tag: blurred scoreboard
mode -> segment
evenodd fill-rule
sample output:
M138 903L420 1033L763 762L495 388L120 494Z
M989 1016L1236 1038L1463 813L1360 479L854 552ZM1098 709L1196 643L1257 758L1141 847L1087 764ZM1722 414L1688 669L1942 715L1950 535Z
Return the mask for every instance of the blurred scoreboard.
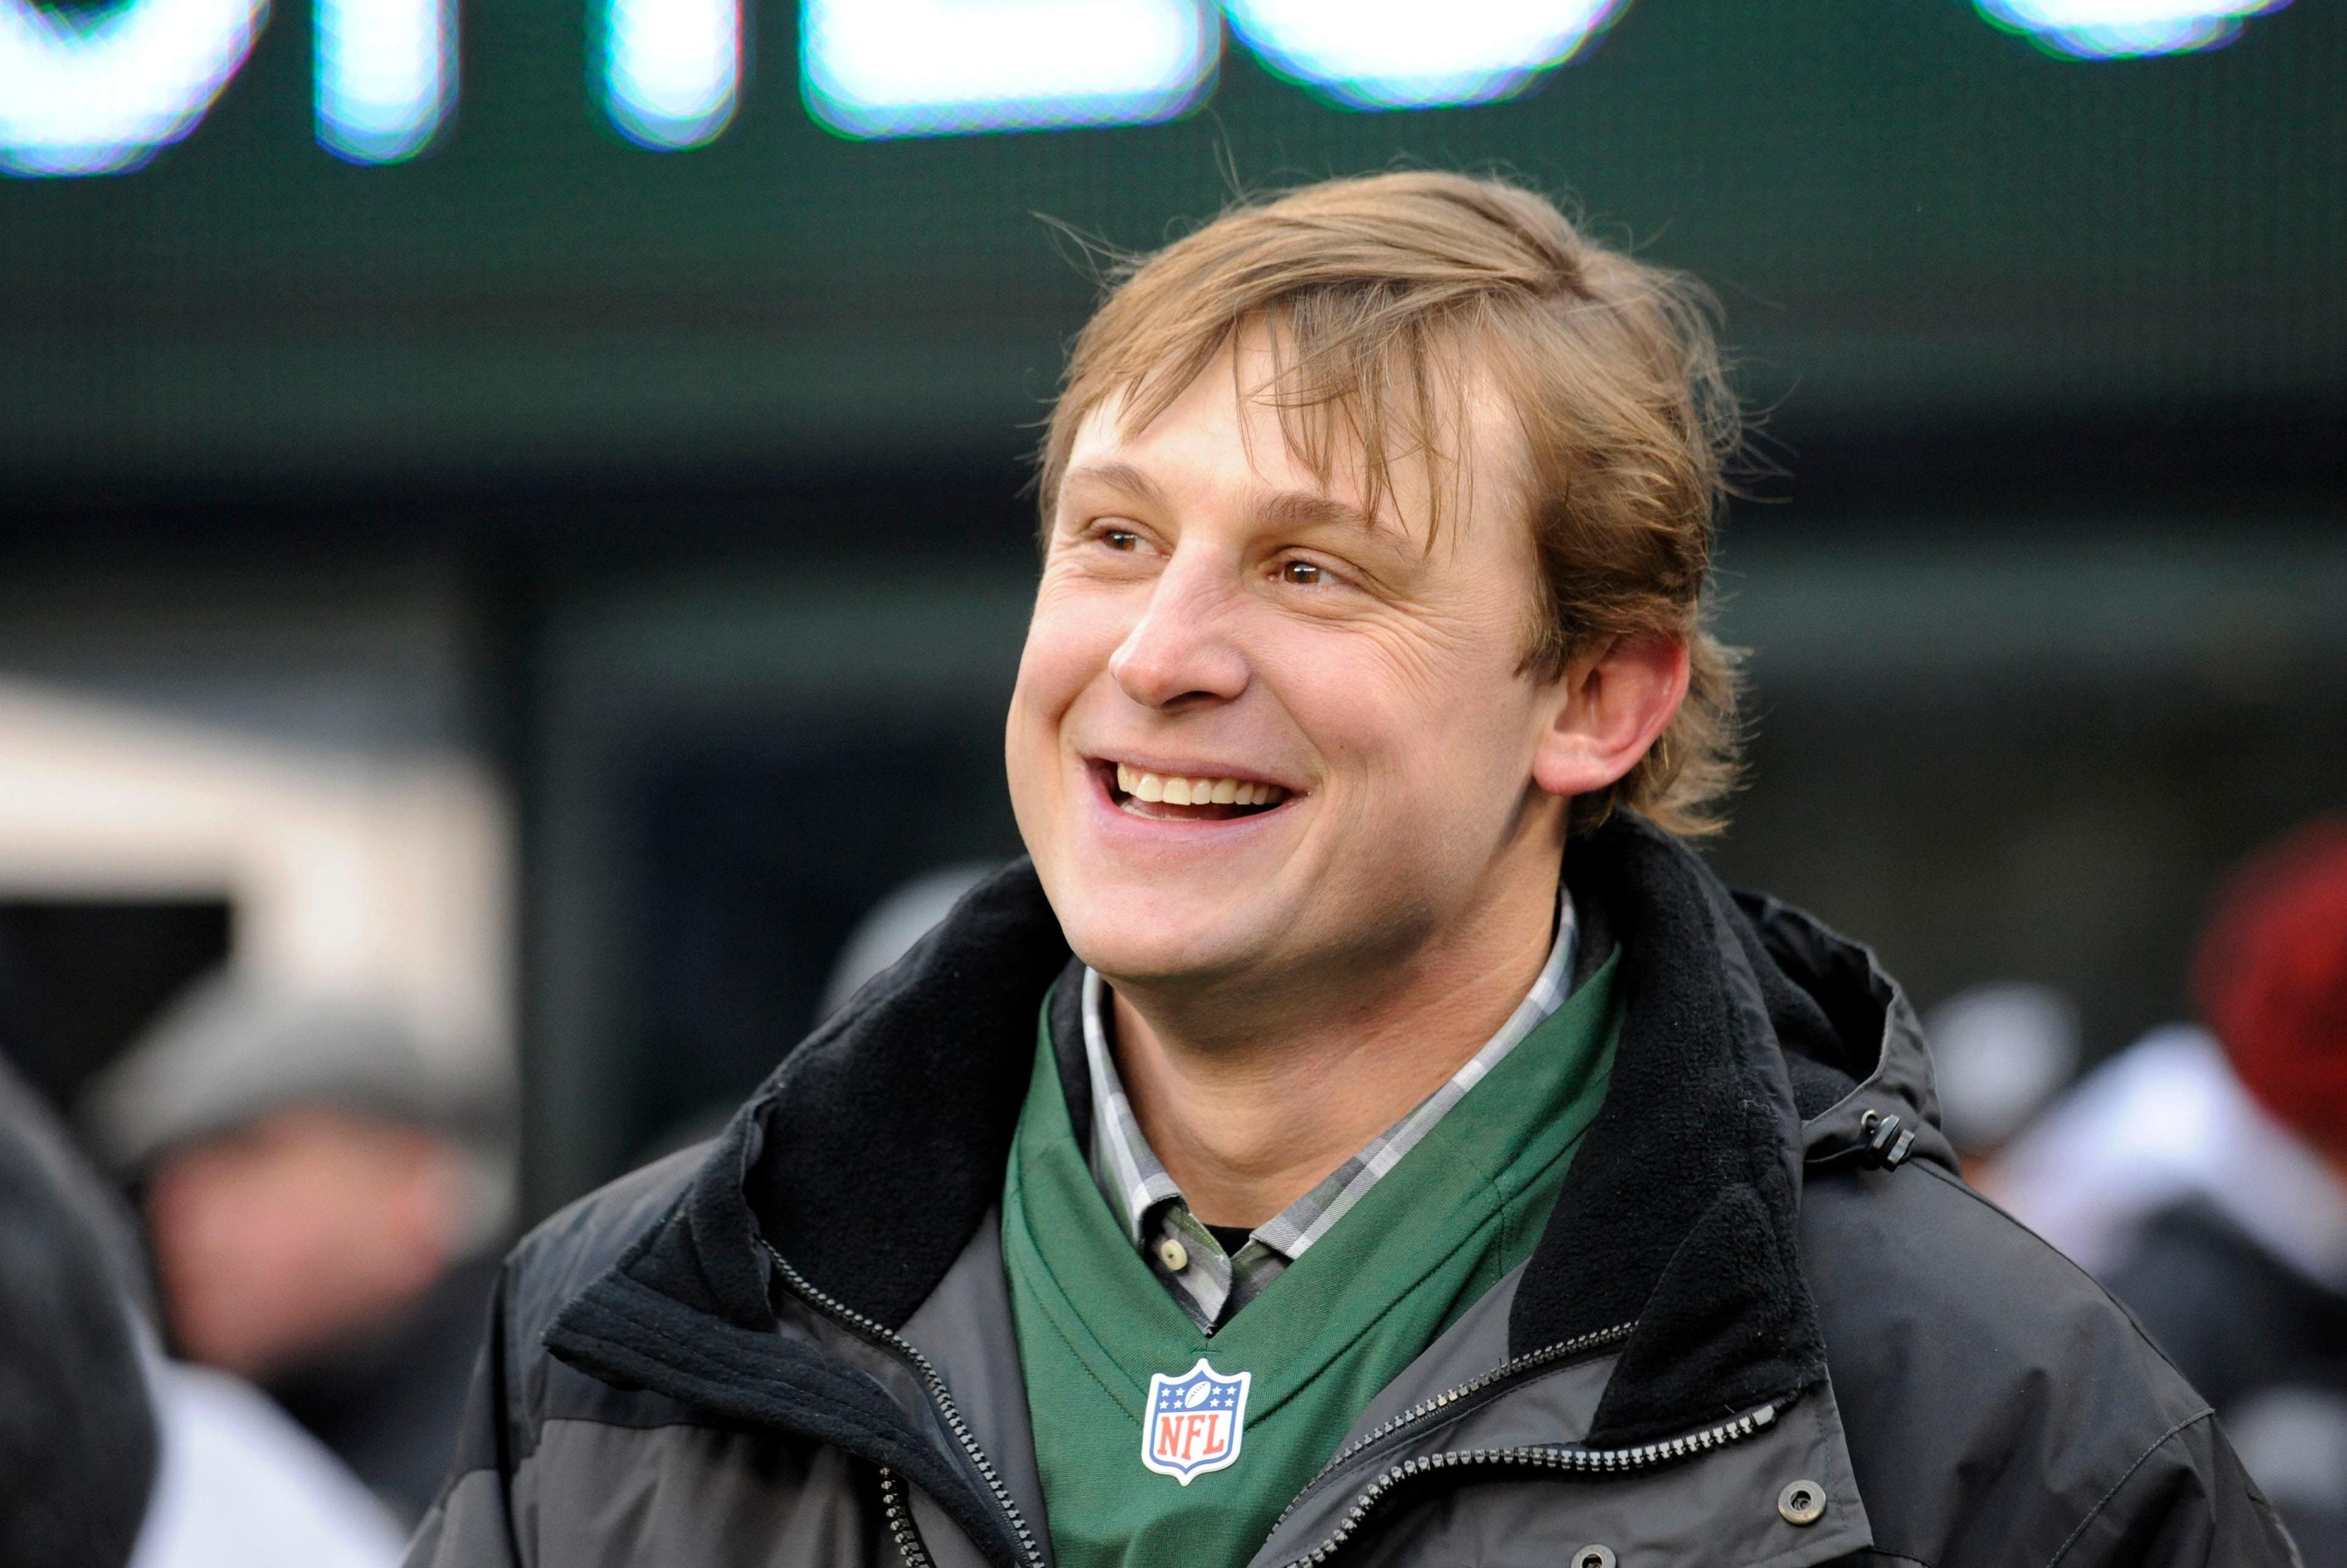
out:
M0 0L0 492L198 483L736 472L1000 455L1026 442L1093 291L1088 245L1147 248L1248 189L1406 164L1506 170L1563 195L1605 235L1702 275L1722 294L1746 388L1797 430L2205 406L2339 409L2347 391L2347 12L2321 0Z

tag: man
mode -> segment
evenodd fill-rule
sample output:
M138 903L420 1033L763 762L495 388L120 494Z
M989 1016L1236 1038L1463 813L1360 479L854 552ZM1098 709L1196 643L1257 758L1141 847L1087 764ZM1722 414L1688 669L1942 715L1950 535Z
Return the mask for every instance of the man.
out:
M406 1531L421 1517L446 1473L509 1207L507 1110L497 1094L436 1063L405 1019L386 1003L282 991L220 974L199 981L89 1090L84 1113L96 1143L117 1170L139 1185L169 1332L179 1354L256 1383L373 1489Z
M1731 770L1732 682L1701 615L1726 406L1702 313L1679 281L1592 244L1531 193L1444 174L1400 174L1315 187L1235 211L1128 271L1078 343L1042 457L1042 577L1007 730L1009 784L1030 859L1000 873L794 1053L713 1146L645 1170L548 1221L508 1262L459 1467L410 1553L414 1563L1367 1564L2284 1563L2292 1553L2196 1396L2094 1284L1965 1189L1952 1173L1911 1011L1869 956L1777 903L1727 895L1676 837L1708 827Z

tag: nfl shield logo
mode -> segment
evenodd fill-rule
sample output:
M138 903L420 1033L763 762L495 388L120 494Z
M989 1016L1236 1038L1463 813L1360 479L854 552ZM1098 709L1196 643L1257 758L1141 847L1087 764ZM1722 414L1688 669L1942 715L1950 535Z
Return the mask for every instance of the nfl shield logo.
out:
M1245 1411L1251 1374L1243 1371L1232 1377L1218 1375L1202 1357L1189 1371L1179 1376L1152 1375L1144 1419L1143 1461L1147 1470L1172 1476L1185 1487L1197 1475L1228 1467L1240 1452Z

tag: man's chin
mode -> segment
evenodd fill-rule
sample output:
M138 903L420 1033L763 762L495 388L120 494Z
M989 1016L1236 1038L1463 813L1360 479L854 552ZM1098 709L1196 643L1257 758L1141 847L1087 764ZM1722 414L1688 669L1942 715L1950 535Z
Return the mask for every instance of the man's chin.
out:
M1245 919L1223 907L1185 916L1160 907L1145 919L1126 919L1104 913L1098 918L1065 922L1071 948L1081 959L1116 984L1155 987L1204 986L1261 963L1265 935L1255 921Z

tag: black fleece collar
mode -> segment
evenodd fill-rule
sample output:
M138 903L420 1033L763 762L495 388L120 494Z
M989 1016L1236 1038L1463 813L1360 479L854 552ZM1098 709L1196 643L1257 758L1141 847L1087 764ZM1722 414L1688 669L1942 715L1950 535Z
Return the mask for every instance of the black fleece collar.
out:
M1574 845L1566 862L1576 899L1599 906L1623 951L1626 1019L1607 1100L1573 1165L1548 1232L1526 1269L1511 1319L1512 1350L1529 1351L1587 1331L1638 1321L1588 1440L1609 1448L1649 1440L1803 1389L1825 1376L1816 1312L1798 1263L1795 1232L1804 1137L1787 1053L1804 1065L1806 1093L1850 1104L1881 1085L1886 1016L1864 989L1817 1000L1815 968L1768 926L1788 917L1838 954L1860 952L1774 906L1747 911L1686 847L1635 816L1622 816ZM997 1200L1032 1058L1040 999L1071 955L1030 866L1022 860L979 886L940 927L794 1052L728 1128L673 1214L562 1312L548 1345L591 1371L613 1352L592 1347L661 1300L676 1308L627 1353L629 1381L645 1382L668 1340L698 1317L727 1341L745 1333L773 1341L766 1240L816 1287L884 1325L900 1327L936 1287Z
M1815 1308L1798 1263L1800 1125L1783 1052L1831 1035L1813 1000L1779 973L1728 893L1687 849L1640 820L1612 823L1566 856L1575 901L1604 907L1620 948L1625 1020L1605 1101L1570 1166L1547 1230L1526 1267L1510 1316L1511 1353L1521 1354L1634 1320L1639 1325L1602 1400L1587 1440L1594 1447L1624 1447L1682 1432L1706 1414L1750 1408L1819 1381L1826 1368Z

